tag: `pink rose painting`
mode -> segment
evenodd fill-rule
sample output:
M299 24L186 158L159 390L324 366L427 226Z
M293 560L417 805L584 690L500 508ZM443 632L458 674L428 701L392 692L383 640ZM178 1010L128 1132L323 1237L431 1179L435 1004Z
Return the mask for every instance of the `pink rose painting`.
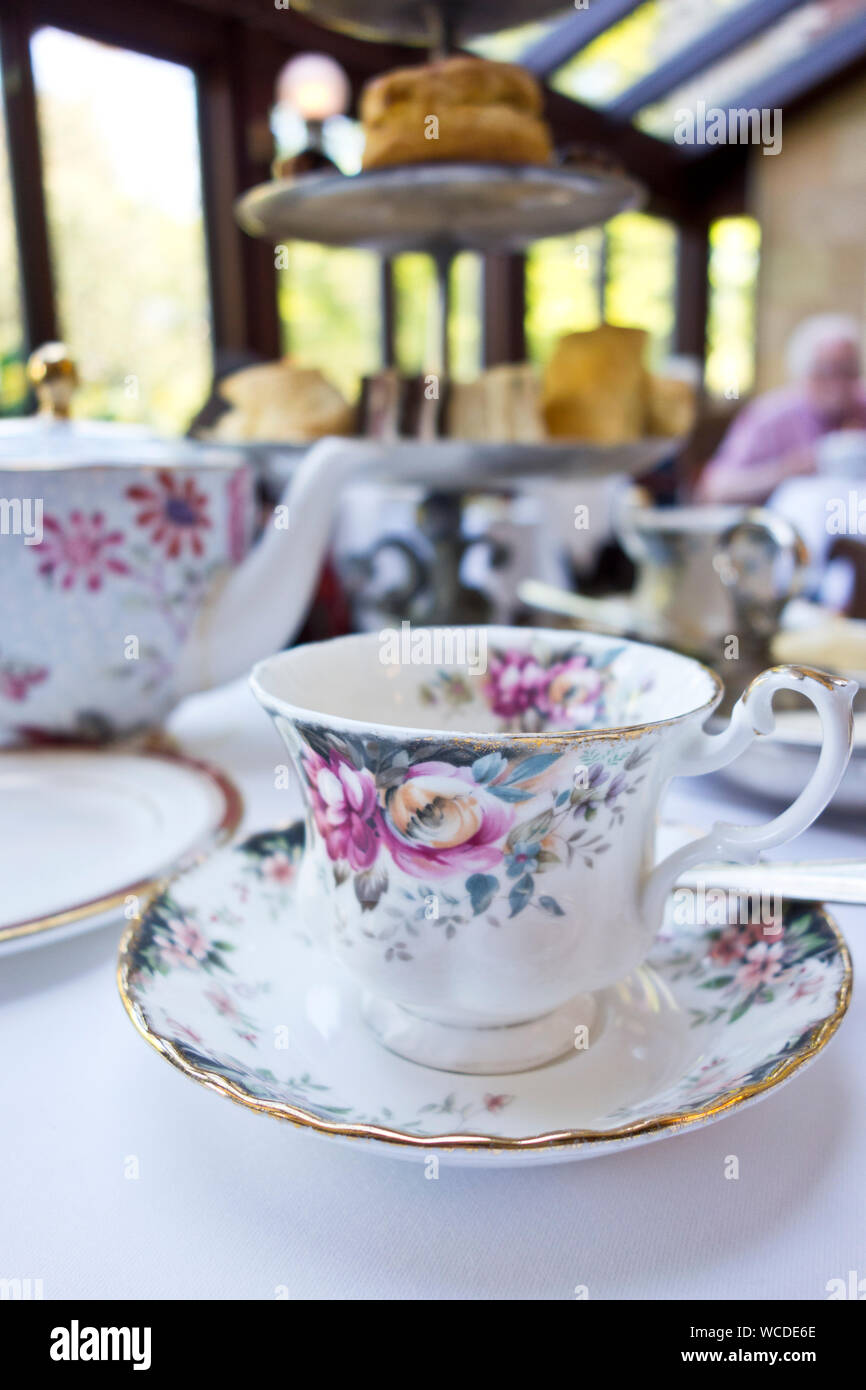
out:
M596 722L602 713L605 691L603 673L592 666L589 657L583 654L574 654L548 665L543 664L532 652L523 649L491 653L484 693L492 711L515 727L528 729L585 728Z
M327 759L312 751L305 754L303 764L311 796L315 824L325 843L331 861L345 860L354 871L366 870L375 862L379 847L377 833L370 823L378 810L375 780L367 770L357 770L348 760L331 751Z
M417 764L409 769L405 781L387 795L383 820L384 835L395 863L406 872L416 876L436 876L462 871L485 870L496 866L502 857L500 842L514 820L514 810L476 782L471 769L434 761Z

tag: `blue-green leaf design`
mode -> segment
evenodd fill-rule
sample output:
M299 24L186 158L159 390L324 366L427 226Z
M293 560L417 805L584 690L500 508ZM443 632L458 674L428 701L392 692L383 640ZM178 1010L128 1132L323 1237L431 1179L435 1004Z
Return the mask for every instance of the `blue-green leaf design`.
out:
M500 753L492 752L477 759L471 766L472 774L476 782L483 784L490 781L501 772L506 765L506 760Z
M477 873L470 876L466 881L466 888L469 894L474 915L478 915L484 912L490 905L499 887L498 879L488 874Z
M503 782L504 786L521 783L537 776L546 770L559 759L559 754L555 753L532 755L518 762Z
M546 911L552 915L560 917L566 915L558 903L555 898L549 895L540 896L539 902L540 906Z
M516 916L527 904L530 900L534 889L534 880L530 874L524 874L514 885L509 893L510 917Z

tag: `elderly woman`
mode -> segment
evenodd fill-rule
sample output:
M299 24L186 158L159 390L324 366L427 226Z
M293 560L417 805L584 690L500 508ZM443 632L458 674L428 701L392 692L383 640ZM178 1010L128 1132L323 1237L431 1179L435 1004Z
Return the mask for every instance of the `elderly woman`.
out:
M783 480L815 472L815 443L825 434L842 429L866 429L866 389L861 378L861 327L855 319L840 315L820 315L805 320L795 329L788 346L788 364L792 385L755 399L743 409L699 480L696 495L701 502L763 503Z

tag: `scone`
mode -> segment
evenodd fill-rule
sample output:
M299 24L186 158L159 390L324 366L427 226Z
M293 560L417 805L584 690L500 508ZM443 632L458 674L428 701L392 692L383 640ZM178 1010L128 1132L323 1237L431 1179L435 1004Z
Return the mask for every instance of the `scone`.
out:
M548 433L552 437L616 444L635 441L646 433L648 378L642 363L647 336L644 330L603 324L597 329L569 334L560 340L547 367L544 380L543 411Z
M681 379L649 375L647 382L647 408L646 431L649 435L673 438L689 434L694 425L697 412L697 394L691 383Z
M539 164L550 164L554 154L549 129L542 116L543 102L541 88L532 75L517 66L464 55L386 74L369 82L362 95L360 112L366 138L363 168L370 169L412 163L448 160Z
M225 442L260 441L305 443L329 435L348 435L354 432L355 412L337 389L316 368L302 368L286 360L249 368L225 378L219 385L219 394L233 407L218 420L210 434L211 438Z

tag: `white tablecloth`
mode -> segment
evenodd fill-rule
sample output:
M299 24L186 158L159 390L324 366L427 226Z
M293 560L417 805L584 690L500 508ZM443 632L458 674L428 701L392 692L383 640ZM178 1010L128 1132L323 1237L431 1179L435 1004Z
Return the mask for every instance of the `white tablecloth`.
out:
M590 1299L823 1299L828 1279L866 1276L866 1012L857 997L839 1035L806 1073L761 1104L694 1133L589 1161L500 1173L441 1166L439 1181L426 1181L422 1166L328 1144L234 1105L183 1078L142 1042L124 1015L113 980L118 930L110 929L6 958L0 964L0 1277L42 1279L45 1298L297 1298L572 1299L577 1285L587 1285ZM172 727L189 751L222 764L243 788L248 832L290 817L297 795L274 789L273 767L284 759L275 733L242 684L190 701L176 714ZM716 816L763 819L768 809L743 805L715 778L673 787L665 816L703 825ZM796 857L842 857L863 851L862 825L827 817L797 842ZM837 910L858 967L866 960L866 916L858 909ZM740 1179L725 1179L725 1159L738 1155ZM125 1177L132 1156L138 1161L138 1179Z

